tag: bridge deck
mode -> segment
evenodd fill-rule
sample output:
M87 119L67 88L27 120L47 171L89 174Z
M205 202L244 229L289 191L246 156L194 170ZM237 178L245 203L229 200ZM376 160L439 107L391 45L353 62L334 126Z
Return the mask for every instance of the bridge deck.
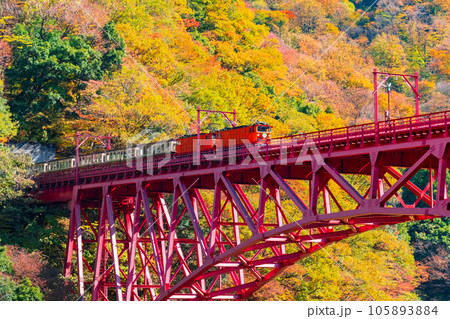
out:
M300 162L299 156L306 152L311 155L315 147L322 156L335 158L334 163L341 166L340 173L359 174L370 174L370 168L363 168L354 162L366 162L367 156L376 149L391 150L391 154L385 165L403 167L408 167L423 150L411 146L422 144L429 140L448 137L450 123L450 113L446 111L382 122L377 124L372 123L290 136L275 138L268 143L255 146L238 146L235 150L225 149L220 153L210 151L202 152L199 166L195 154L172 154L170 160L160 157L150 160L146 158L125 162L103 163L79 168L79 185L91 185L97 187L104 182L111 184L123 184L124 180L130 180L132 184L134 178L148 176L150 180L170 179L174 176L179 175L197 176L210 175L213 170L235 166L237 171L245 171L248 178L242 177L241 182L251 184L253 181L250 173L255 164L269 165L286 164L291 167L293 158ZM35 178L40 193L39 197L46 201L69 201L76 177L75 168L62 171L46 173L40 175ZM282 174L284 178L299 179L310 179L310 168L307 163L302 167ZM400 156L396 151L399 147L405 151L412 149L408 157ZM200 188L213 188L215 183L202 182ZM162 188L168 192L172 192L172 186ZM165 163L162 167L158 167L163 159Z

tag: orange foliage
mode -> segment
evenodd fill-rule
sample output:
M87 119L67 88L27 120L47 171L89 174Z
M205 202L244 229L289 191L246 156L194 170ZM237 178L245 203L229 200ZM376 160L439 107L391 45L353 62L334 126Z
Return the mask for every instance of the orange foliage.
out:
M18 282L25 278L29 278L33 285L41 286L45 283L41 277L41 273L45 264L42 256L40 252L34 251L36 252L29 253L24 249L20 247L14 246L7 246L7 254L10 259L13 263L14 275L14 279Z

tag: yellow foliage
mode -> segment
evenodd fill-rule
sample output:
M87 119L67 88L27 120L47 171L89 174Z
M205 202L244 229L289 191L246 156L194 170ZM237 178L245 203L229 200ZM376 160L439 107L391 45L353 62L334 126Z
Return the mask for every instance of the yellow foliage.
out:
M194 110L199 106L208 109L230 111L237 110L237 120L239 124L251 124L253 119L262 114L270 115L274 108L271 101L267 95L263 94L255 87L251 79L243 77L235 73L229 71L216 69L215 71L192 80L191 85L192 92L185 100L192 105ZM210 116L209 121L218 128L224 127L223 120L219 117Z
M436 49L431 49L430 51L430 55L431 55L434 61L432 63L432 67L438 70L440 74L445 75L450 75L450 54L449 50L441 49L442 50Z
M415 263L412 250L406 242L400 240L383 230L373 230L344 240L317 252L303 261L288 268L281 277L270 283L255 294L255 299L266 300L375 300L418 300L413 291L425 277L424 269Z
M325 29L326 33L328 33L334 35L339 35L340 31L339 32L339 28L334 25L330 23L327 23L326 26L326 31Z
M113 80L106 82L99 89L102 93L95 97L93 105L89 108L89 114L93 117L94 121L90 124L90 129L95 132L104 134L111 133L120 139L120 144L124 144L126 140L138 133L144 129L149 129L153 132L157 132L161 133L158 139L166 139L181 135L185 133L185 125L190 119L183 109L183 105L171 99L163 93L159 92L157 87L152 82L137 66L124 66L122 70L114 75Z
M390 107L391 111L390 116L391 119L406 117L413 116L415 112L415 107L412 100L408 103L406 96L403 94L395 91L391 91ZM383 93L379 93L378 98L379 110L383 115L388 109L388 94L384 92Z
M346 126L346 124L344 120L335 116L334 114L330 114L322 112L322 113L317 114L316 118L318 131L319 130L325 130L329 129L342 127Z

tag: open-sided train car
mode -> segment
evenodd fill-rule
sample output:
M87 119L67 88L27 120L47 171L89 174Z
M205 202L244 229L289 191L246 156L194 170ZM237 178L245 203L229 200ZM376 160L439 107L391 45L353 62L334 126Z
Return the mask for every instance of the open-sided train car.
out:
M169 153L176 153L176 147L180 141L177 140L168 140L155 143L140 145L132 148L106 151L104 152L80 156L78 166L81 167L99 164L102 163L110 163L124 161L128 159L151 156L158 156ZM54 160L49 162L36 164L34 168L35 173L40 173L65 170L77 167L76 166L76 158L70 158L68 159Z

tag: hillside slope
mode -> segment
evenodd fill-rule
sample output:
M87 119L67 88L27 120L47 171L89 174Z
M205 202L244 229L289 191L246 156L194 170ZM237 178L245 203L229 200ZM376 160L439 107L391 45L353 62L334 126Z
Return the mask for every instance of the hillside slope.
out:
M56 145L60 157L74 154L73 134L77 131L113 135L113 147L122 147L129 138L145 129L150 129L160 140L195 131L196 107L237 112L237 120L240 125L263 121L274 126L274 135L279 136L373 121L373 67L383 71L411 73L418 72L420 76L421 112L432 112L447 109L450 101L449 16L450 0L253 0L79 0L0 0L0 143L11 141L28 141ZM445 286L449 270L441 272L441 279L435 264L450 255L448 221L440 225L417 225L411 228L403 226L360 236L337 245L330 251L310 258L292 268L257 295L256 299L311 300L365 300L370 295L382 300L445 299L445 288L431 296L426 283L433 281L434 287ZM0 239L2 245L17 245L0 250L0 298L15 299L25 289L24 299L72 299L70 293L56 288L62 280L57 272L63 260L67 212L60 208L42 206L23 197L23 188L30 183L26 175L27 159L19 158L1 145L0 154L9 171L17 173L19 177L4 173L0 181ZM393 118L413 115L413 95L402 80L393 77L391 103ZM22 262L13 256L23 256L22 260L40 260L39 269L26 270L17 275ZM204 130L220 129L227 125L222 118L212 116L205 123ZM387 108L387 95L383 87L380 93L380 119ZM439 258L417 253L424 244L431 245ZM353 280L340 269L330 256L338 257ZM441 235L437 240L426 232L437 227ZM361 269L362 260L371 259L373 268ZM83 151L95 150L95 144L85 144ZM377 283L370 281L372 275L380 279ZM300 194L303 186L299 184L296 189ZM429 266L419 265L414 258ZM39 285L40 291L31 288Z

